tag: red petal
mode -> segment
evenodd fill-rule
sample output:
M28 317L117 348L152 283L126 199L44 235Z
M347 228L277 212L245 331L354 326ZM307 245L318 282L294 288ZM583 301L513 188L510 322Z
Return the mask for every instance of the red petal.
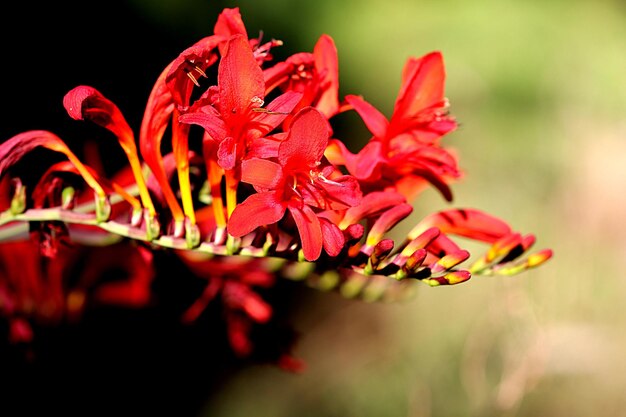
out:
M229 312L226 316L227 331L229 342L235 354L241 357L246 357L252 352L253 346L251 339L250 341L251 324L250 320L247 316L243 316Z
M250 158L255 157L264 159L277 158L278 154L278 150L280 145L286 136L286 132L281 132L276 134L259 138L255 140L249 145L246 157Z
M315 182L315 184L318 189L322 189L326 192L325 201L325 207L320 207L325 209L338 210L358 205L361 201L362 195L359 184L355 177L348 175L342 175L331 180L323 180L319 177Z
M303 253L306 260L313 261L319 258L323 245L323 237L320 222L318 218L311 208L305 205L301 208L289 207L289 210L296 224L301 240Z
M405 203L401 203L390 208L382 213L382 215L375 220L368 234L366 244L372 246L381 241L385 234L390 230L398 223L410 215L414 208L409 204Z
M289 76L293 73L294 67L294 63L287 61L282 61L269 68L268 68L263 71L266 87L266 95L287 80Z
M457 252L462 249L452 240L446 235L441 232L431 243L427 245L426 249L437 257L441 258L449 254ZM427 262L431 262L430 258L427 258Z
M249 183L261 189L272 189L277 188L283 177L282 167L276 163L268 160L257 158L248 159L243 161L241 169L241 181Z
M386 158L382 155L382 143L377 140L373 140L368 143L360 150L358 154L352 154L346 147L344 143L336 139L331 139L327 148L325 151L325 155L332 164L337 165L345 165L349 173L360 180L371 181L378 179L381 173L380 171L381 165L385 162Z
M374 216L376 216L392 207L401 204L406 203L405 197L398 193L390 191L376 191L364 195L360 204L347 210L339 227L344 229L351 224L357 223L364 219Z
M240 9L236 7L234 8L225 8L218 16L214 29L214 33L227 39L234 35L239 34L243 35L247 40L248 35L240 13Z
M243 236L251 232L258 227L275 223L283 217L285 210L285 206L283 202L277 199L276 193L272 192L262 192L250 196L242 203L235 208L228 222L228 232L235 237Z
M219 144L217 152L218 160L218 164L224 169L229 170L234 169L237 161L237 151L238 153L237 145L237 141L231 137L227 137Z
M226 137L228 133L227 128L220 114L211 106L204 106L198 111L183 114L178 118L181 123L193 124L201 126L213 140L220 142Z
M265 85L263 73L254 56L247 37L240 35L235 35L229 39L226 53L220 63L218 71L218 84L220 91L220 108L225 121L230 125L229 120L239 121L258 99L264 99Z
M294 169L307 171L315 166L321 159L326 148L331 130L328 121L319 111L312 107L306 107L297 113L294 117L286 139L280 144L278 158L282 166L288 166Z
M354 154L353 154L348 150L343 142L337 139L333 139L331 138L324 153L325 156L332 165L338 166L347 165L347 159L354 158Z
M418 166L414 167L412 173L418 176L416 179L418 181L422 178L426 180L434 186L442 195L448 202L452 201L453 199L452 191L446 182L446 179L433 170L429 169L429 167L424 165L422 168ZM407 186L406 182L407 178L404 178L402 186L405 191ZM411 199L415 197L415 195L406 195L407 199Z
M491 243L496 241L512 232L510 226L502 220L478 210L474 209L453 209L432 214L423 219L409 234L409 236L417 236L421 231L433 226L439 228L442 233L456 235Z
M326 252L331 256L336 256L340 253L344 246L345 242L345 238L342 231L333 223L328 220L324 218L319 218L322 231L323 241L323 246Z
M385 138L389 124L389 122L385 116L372 105L358 96L354 95L347 95L344 100L350 104L363 120L367 127L374 137L382 139Z
M313 53L315 60L316 71L322 78L319 82L322 91L320 96L317 101L316 108L328 118L336 114L339 108L338 93L339 89L338 66L338 60L336 47L332 38L327 35L322 35L316 44Z
M431 106L436 105L444 100L444 92L445 74L443 58L440 52L432 52L418 59L412 58L407 61L403 73L403 83L394 107L394 113L392 117L392 124L397 119L409 118L415 116L421 111Z
M118 107L94 88L87 86L80 86L73 89L66 94L63 99L63 104L70 117L79 120L88 119L97 124L106 128L115 134L118 138L135 147L134 136L132 130L126 121Z
M382 142L374 140L369 142L356 156L356 158L347 167L350 173L359 179L371 181L377 179L380 175L381 165L385 162L386 158L382 153Z

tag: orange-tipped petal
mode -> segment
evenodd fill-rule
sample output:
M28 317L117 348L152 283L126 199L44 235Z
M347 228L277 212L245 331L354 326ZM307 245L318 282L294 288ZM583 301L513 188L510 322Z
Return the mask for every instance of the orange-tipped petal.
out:
M336 256L340 254L343 248L345 243L345 239L344 235L340 229L333 223L324 218L319 218L320 224L322 229L323 243L323 247L326 252L331 256Z

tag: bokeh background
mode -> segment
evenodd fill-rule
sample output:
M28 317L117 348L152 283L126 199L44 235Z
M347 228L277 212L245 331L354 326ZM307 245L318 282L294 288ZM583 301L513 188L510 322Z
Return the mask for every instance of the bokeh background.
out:
M426 191L418 200L405 229L430 212L453 207L475 207L505 219L518 231L537 234L537 248L552 247L555 257L542 267L511 278L475 277L462 285L436 288L420 287L415 298L399 304L368 303L302 287L307 303L292 310L291 322L301 335L295 353L308 364L305 372L296 376L272 366L249 366L223 377L218 384L180 382L195 396L191 401L179 387L180 407L191 415L212 417L267 416L417 417L460 416L626 416L626 221L626 82L626 4L618 0L563 0L545 1L362 0L299 2L286 1L130 0L106 3L22 2L2 14L3 122L0 126L3 139L34 127L51 130L71 141L75 122L68 120L60 102L65 93L78 84L91 84L120 106L132 126L138 126L153 82L161 70L177 53L210 32L222 7L239 7L251 36L259 32L284 41L284 54L310 50L323 32L334 37L339 53L340 94L360 94L390 116L406 58L442 50L447 68L447 96L461 127L443 140L445 145L457 148L466 177L454 186L455 202L446 204L435 191ZM358 145L368 137L356 118L346 120L345 133ZM187 360L188 374L201 381L210 368Z

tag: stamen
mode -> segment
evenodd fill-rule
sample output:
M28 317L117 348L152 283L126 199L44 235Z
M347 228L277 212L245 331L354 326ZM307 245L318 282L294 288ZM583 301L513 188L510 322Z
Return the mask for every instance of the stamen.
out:
M254 96L251 100L252 103L257 105L260 107L262 107L264 104L264 100L257 96Z
M206 78L208 78L206 74L201 68L197 66L193 66L193 69L202 76Z
M199 83L192 73L188 71L186 71L186 74L197 87L200 87L200 85Z
M344 184L336 182L332 180L327 179L322 173L319 172L315 173L312 169L311 172L311 176L315 176L314 175L321 181L325 183L335 185L340 187L344 187Z
M301 193L298 191L296 187L297 183L294 177L294 182L293 191L298 197L302 199L303 198Z
M291 113L287 112L281 112L273 111L263 108L259 108L261 107L257 108L253 108L252 111L262 113L266 113L272 115L288 115Z

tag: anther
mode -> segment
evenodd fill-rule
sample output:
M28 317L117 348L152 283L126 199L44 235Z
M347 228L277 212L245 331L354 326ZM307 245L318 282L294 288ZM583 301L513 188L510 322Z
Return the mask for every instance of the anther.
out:
M312 170L311 169L310 173L312 177L315 176L321 181L328 184L336 185L337 186L342 187L345 185L331 180L327 179L322 173L318 172L316 173Z
M254 96L251 100L251 101L253 104L257 104L260 108L261 107L264 105L264 100L257 96Z
M252 111L261 113L265 113L273 115L288 115L291 113L287 112L279 112L273 111L263 108L253 108Z
M208 78L205 72L198 66L193 66L193 69L202 76L206 78Z
M192 73L188 71L186 71L186 74L197 87L200 87L200 85L199 83Z

